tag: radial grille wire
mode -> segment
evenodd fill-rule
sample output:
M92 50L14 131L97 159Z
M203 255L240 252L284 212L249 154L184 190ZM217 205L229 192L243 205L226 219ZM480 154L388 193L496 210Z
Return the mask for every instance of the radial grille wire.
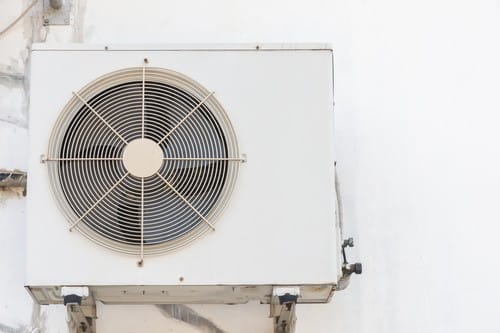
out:
M51 135L47 157L50 183L57 200L71 227L103 246L129 254L155 254L169 251L188 244L212 228L228 201L236 180L241 159L234 130L224 110L211 93L192 80L176 72L158 68L147 68L143 77L143 68L130 68L105 75L85 87L70 100L59 117ZM163 160L157 172L141 178L128 170L124 162L124 152L130 143L139 139L151 140L161 148Z

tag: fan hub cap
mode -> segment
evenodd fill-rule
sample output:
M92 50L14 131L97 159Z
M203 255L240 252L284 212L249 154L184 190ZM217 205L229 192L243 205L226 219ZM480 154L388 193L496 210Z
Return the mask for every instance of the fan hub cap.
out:
M164 155L160 146L155 142L149 139L140 138L129 142L126 146L123 153L123 163L128 172L137 177L148 177L154 175L162 167Z

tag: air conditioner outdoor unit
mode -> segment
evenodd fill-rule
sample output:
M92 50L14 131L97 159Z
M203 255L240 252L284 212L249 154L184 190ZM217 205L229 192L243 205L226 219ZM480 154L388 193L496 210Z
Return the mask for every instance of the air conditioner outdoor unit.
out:
M30 123L30 152L27 217L27 287L36 301L42 304L62 303L65 295L61 290L68 287L86 287L89 293L87 299L111 303L241 303L251 300L272 303L277 289L296 290L297 303L328 302L342 274L341 247L336 205L333 141L333 73L331 48L323 45L249 45L138 47L88 46L76 45L54 46L41 44L33 47L31 62Z

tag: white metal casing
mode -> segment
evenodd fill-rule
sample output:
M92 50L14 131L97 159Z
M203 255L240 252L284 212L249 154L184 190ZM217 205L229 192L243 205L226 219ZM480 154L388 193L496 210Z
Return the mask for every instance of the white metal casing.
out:
M35 45L32 52L30 94L30 151L27 220L27 251L26 284L39 302L46 303L54 302L46 294L61 286L95 286L95 290L119 290L115 286L199 286L209 293L211 286L258 286L288 285L295 286L325 286L321 295L312 295L303 301L326 301L340 274L335 204L333 138L333 73L331 48L321 45L246 45L143 47L128 47L67 45L63 46ZM215 93L216 97L224 107L235 129L241 152L247 155L247 162L241 165L237 183L227 208L218 221L216 230L207 234L188 246L171 253L146 258L143 267L137 267L137 257L117 253L97 245L76 232L71 232L50 191L46 165L40 162L40 155L45 154L53 125L72 94L100 76L122 68L141 66L144 57L148 59L151 66L167 68L187 75ZM222 292L208 299L215 302L229 302L234 299ZM192 301L201 301L208 298L196 298Z

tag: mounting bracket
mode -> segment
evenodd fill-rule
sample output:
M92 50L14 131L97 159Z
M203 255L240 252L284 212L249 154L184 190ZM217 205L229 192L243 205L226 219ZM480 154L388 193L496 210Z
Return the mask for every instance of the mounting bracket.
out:
M296 318L295 311L297 300L300 295L300 287L274 287L270 307L270 315L274 320L274 333L295 333L295 326Z
M70 17L72 0L43 0L43 25L70 25Z
M69 330L69 333L96 333L95 321L96 317L96 308L95 303L91 298L87 300L87 303L90 299L90 305L82 305L82 300L90 295L88 287L63 287L61 294L62 294L67 311L67 322Z

